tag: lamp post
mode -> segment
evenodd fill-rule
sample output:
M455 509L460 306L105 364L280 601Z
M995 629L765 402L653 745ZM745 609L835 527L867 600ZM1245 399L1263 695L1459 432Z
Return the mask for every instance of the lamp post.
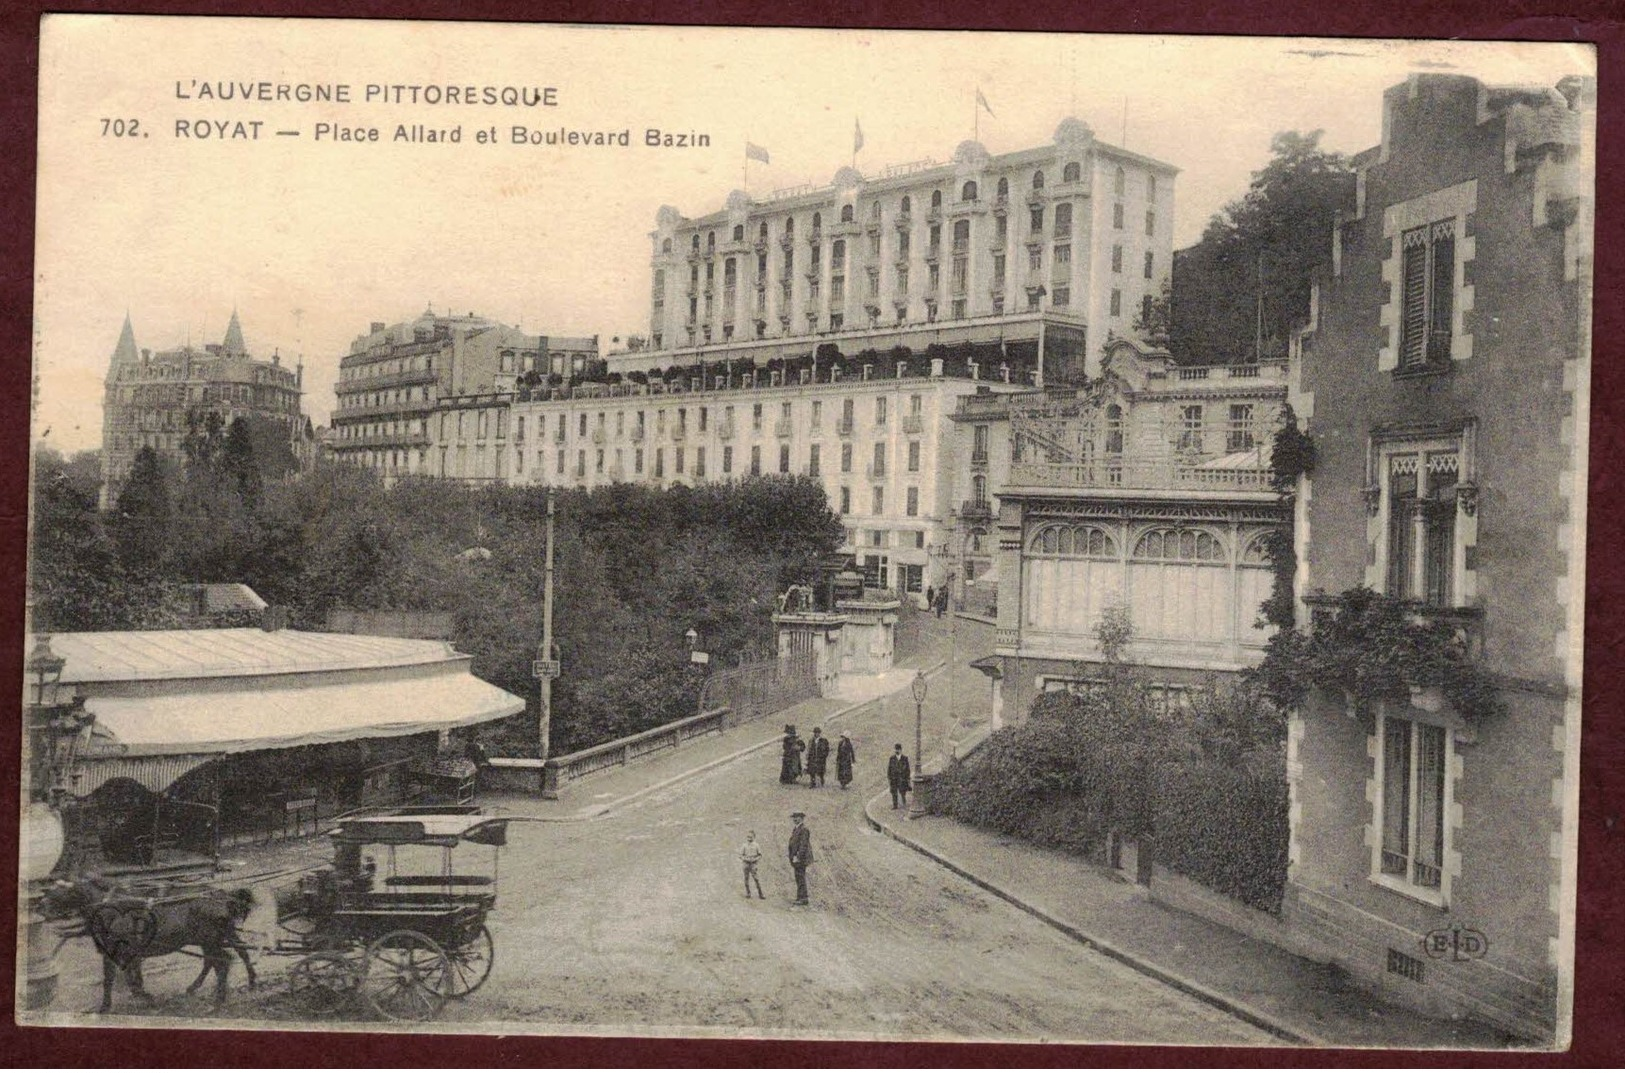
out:
M705 711L705 688L709 675L709 653L699 650L698 646L699 636L698 631L691 626L685 634L690 654L690 664L700 669L701 680L697 698L697 714L703 715Z
M918 670L911 684L911 691L916 704L916 735L914 761L914 773L917 780L922 771L923 729L923 703L928 693L928 683L923 670Z
M46 922L40 911L38 885L56 868L64 849L64 828L55 801L71 784L72 742L89 720L78 702L63 706L61 677L67 660L52 651L47 634L40 634L24 666L30 695L26 737L29 753L23 770L24 790L22 877L27 889L24 912L26 956L24 1001L29 1009L45 1008L55 995L58 972Z

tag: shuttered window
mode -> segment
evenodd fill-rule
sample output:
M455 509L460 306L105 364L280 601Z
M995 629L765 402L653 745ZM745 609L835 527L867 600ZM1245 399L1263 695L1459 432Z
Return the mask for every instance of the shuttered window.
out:
M1453 221L1441 221L1405 232L1402 238L1402 294L1400 364L1402 368L1416 368L1449 361L1450 356L1454 303L1455 271L1455 225Z

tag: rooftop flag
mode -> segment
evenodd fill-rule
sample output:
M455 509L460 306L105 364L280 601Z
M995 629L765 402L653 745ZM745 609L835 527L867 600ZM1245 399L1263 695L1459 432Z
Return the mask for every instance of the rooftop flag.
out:
M979 88L976 89L976 102L981 108L985 109L990 116L995 116L987 100Z
M864 137L859 119L855 118L854 127L854 134L853 151L854 155L861 150L864 144Z
M745 155L748 160L755 160L765 164L770 164L770 159L769 154L766 149L747 140L745 148Z

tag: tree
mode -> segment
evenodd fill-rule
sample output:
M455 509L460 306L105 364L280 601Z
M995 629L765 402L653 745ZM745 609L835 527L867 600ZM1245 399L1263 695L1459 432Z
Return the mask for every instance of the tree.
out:
M135 456L130 474L118 496L113 526L123 565L133 573L156 576L163 573L171 541L172 509L169 477L153 447L142 447Z
M1354 179L1347 157L1320 148L1321 132L1282 132L1271 141L1271 160L1254 175L1246 195L1230 203L1210 220L1200 244L1175 256L1170 342L1177 358L1193 362L1249 362L1261 357L1284 357L1290 333L1306 321L1311 282L1315 271L1330 260L1333 221L1352 195Z
M156 577L127 570L96 509L96 490L76 481L57 453L42 451L36 459L28 586L35 629L48 632L160 628L176 624L178 607L172 590Z

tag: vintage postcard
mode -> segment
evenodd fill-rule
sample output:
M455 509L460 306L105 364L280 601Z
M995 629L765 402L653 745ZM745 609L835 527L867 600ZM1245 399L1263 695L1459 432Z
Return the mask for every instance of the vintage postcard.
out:
M1556 1049L1571 1039L1590 375L1596 54L1584 45L48 15L41 36L35 368L17 1019L31 1025L753 1038Z

